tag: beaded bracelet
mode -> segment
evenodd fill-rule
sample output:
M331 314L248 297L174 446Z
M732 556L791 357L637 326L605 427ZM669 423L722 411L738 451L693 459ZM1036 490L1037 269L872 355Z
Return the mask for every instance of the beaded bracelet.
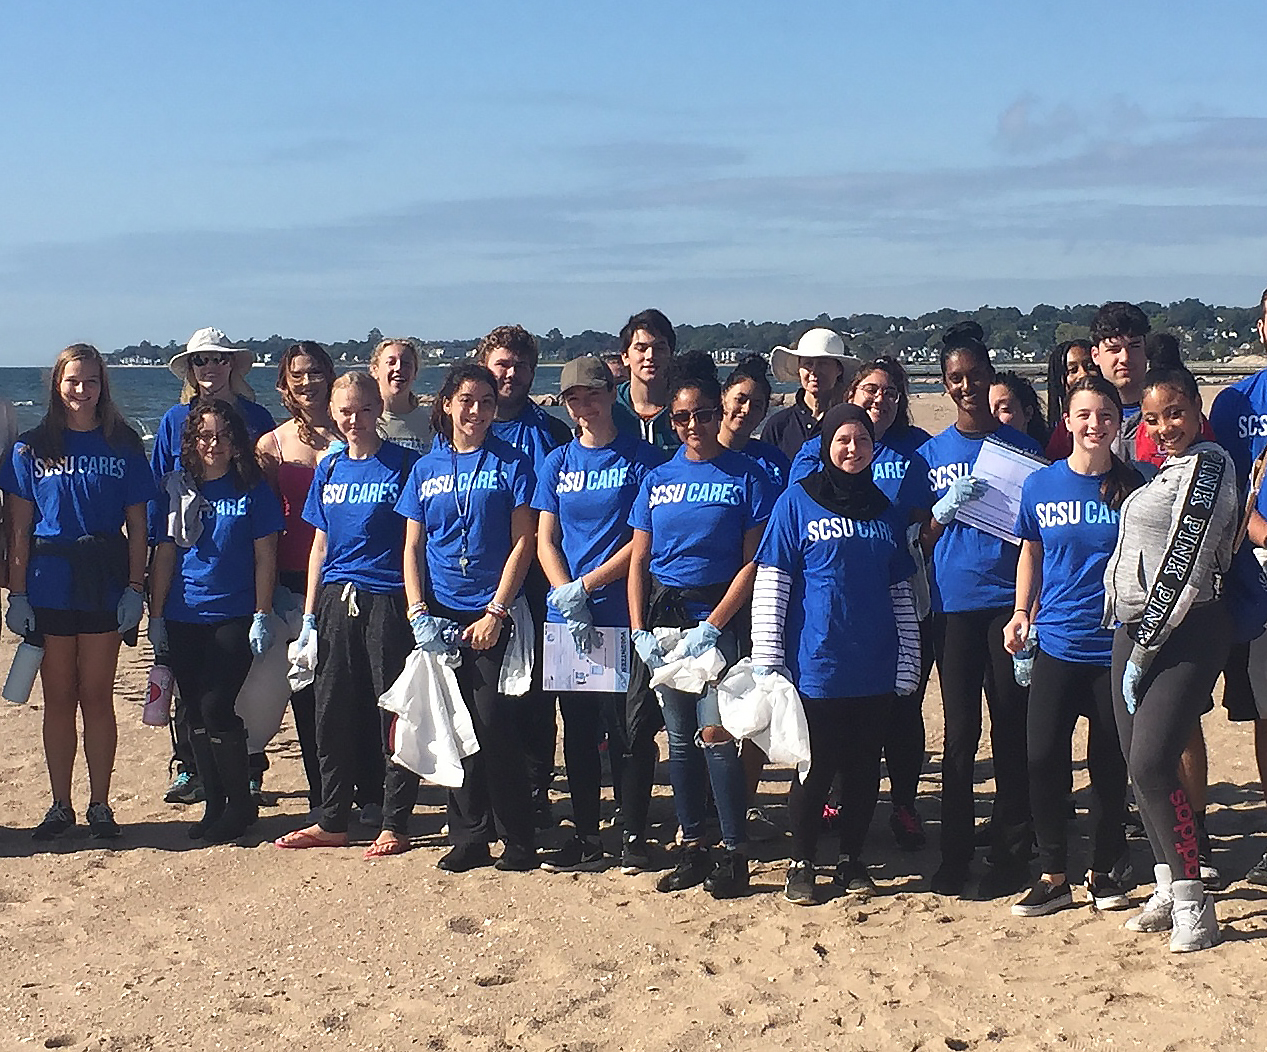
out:
M425 602L420 601L410 605L407 609L407 620L411 620L416 616L420 614L426 615L429 612Z
M491 600L486 607L486 612L503 621L507 619L509 615L508 609L503 605L495 600Z

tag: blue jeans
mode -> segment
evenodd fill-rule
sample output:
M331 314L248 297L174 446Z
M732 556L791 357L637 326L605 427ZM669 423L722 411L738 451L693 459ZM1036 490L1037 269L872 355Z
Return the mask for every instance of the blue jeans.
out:
M712 744L697 744L696 736L701 727L721 726L715 690L699 695L658 687L669 743L669 772L676 812L685 842L699 842L703 839L706 816L705 776L711 783L719 817L724 847L736 851L746 843L747 785L737 743L733 740ZM735 659L736 643L733 633L726 630L717 644L730 663Z

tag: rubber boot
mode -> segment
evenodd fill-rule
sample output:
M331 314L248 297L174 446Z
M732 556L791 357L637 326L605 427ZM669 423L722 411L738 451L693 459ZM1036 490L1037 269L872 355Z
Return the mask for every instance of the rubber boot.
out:
M205 794L205 806L202 818L188 827L188 836L194 840L204 838L208 829L220 820L224 813L227 802L225 787L219 773L209 733L204 726L191 729L190 740Z
M209 735L216 765L227 796L227 804L220 819L204 831L203 838L210 843L223 843L238 839L258 818L257 806L251 793L246 731L241 729Z

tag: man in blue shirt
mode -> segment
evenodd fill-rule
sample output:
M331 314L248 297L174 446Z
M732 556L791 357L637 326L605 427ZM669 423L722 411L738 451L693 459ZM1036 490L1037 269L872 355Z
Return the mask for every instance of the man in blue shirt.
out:
M478 343L474 358L491 372L497 384L497 407L490 433L527 455L531 460L534 471L540 472L547 453L572 439L572 430L565 422L539 407L529 398L538 362L538 346L535 337L520 325L506 325L495 328ZM533 676L528 693L522 698L519 710L522 721L520 731L527 755L537 826L542 829L554 824L548 792L553 781L556 732L554 697L546 695L542 687L542 652L548 583L534 556L523 590L531 610L536 636Z

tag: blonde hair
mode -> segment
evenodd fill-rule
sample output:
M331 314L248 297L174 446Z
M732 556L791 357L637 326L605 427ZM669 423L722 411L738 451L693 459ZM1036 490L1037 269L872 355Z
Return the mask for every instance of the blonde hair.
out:
M377 383L368 373L361 371L350 371L343 374L336 379L331 389L331 401L335 394L345 389L351 388L363 395L371 395L381 408L383 404L383 399Z
M251 401L256 401L255 393L238 368L238 360L236 354L231 354L231 368L229 384L229 390L233 395ZM189 404L200 396L200 391L196 384L193 374L192 355L185 362L185 375L180 397L180 404Z
M370 356L369 365L372 374L377 367L382 355L389 347L398 346L407 350L413 362L415 378L420 370L420 358L417 348L412 340L408 338L386 338L379 342ZM409 397L411 408L416 408L420 403L420 397L413 391L411 386Z

